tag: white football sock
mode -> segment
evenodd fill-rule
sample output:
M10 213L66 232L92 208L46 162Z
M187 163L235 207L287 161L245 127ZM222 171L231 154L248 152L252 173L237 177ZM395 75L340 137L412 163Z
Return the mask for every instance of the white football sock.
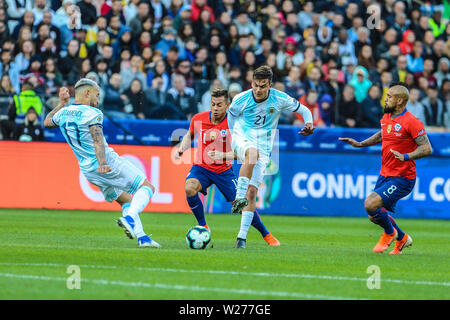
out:
M153 194L152 190L146 186L142 186L135 194L132 200L127 213L129 215L133 218L135 222L135 226L133 230L138 238L146 235L143 229L142 223L140 219L139 215L145 208L149 202L151 197Z
M241 219L241 223L240 230L237 238L246 239L249 228L251 224L253 218L254 212L247 211L243 211L242 214Z
M236 189L237 189L236 195L236 199L243 198L245 198L247 191L249 185L250 179L244 176L238 178L238 181Z
M130 203L124 203L122 206L122 215L123 217L127 215L128 215L129 207L130 207Z

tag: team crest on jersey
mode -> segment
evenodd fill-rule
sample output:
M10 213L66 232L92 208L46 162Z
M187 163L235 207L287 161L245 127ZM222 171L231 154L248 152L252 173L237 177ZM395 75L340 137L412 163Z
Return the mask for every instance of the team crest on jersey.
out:
M402 127L401 126L399 123L395 124L394 129L394 130L398 132L399 131L400 131Z
M220 134L223 139L224 138L227 136L227 130L223 129L220 131Z
M275 111L275 110L272 106L269 110L269 114L273 114Z
M392 125L390 123L387 128L387 133L390 133L392 129Z
M210 140L215 140L217 137L217 133L215 131L211 131L210 136Z

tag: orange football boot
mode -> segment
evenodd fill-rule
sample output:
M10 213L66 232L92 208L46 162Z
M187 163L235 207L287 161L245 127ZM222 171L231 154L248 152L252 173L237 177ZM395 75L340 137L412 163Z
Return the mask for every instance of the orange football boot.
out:
M402 254L402 250L405 248L412 246L412 242L413 242L412 238L407 234L405 234L403 238L401 240L397 240L395 241L395 245L394 249L388 254Z
M280 246L280 242L270 233L268 234L264 237L264 239L267 243L268 245L273 246Z
M391 234L386 234L384 231L383 233L380 238L380 239L373 249L374 252L379 253L385 251L389 246L395 238L397 234L397 232L394 228L394 232Z
M210 229L207 223L206 225L202 226L204 227L208 230L210 231Z

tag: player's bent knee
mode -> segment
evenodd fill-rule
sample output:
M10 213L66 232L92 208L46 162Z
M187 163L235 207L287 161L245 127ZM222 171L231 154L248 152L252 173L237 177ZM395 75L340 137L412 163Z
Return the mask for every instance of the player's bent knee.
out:
M369 197L365 200L364 204L365 210L369 213L376 211L377 209L381 207L382 204L378 203L380 202Z
M190 197L194 196L199 192L202 190L201 185L198 180L192 179L190 179L186 181L185 186L185 190L186 196Z
M155 188L146 178L144 182L142 185L142 186L146 186L150 188L151 189L153 194L155 193Z

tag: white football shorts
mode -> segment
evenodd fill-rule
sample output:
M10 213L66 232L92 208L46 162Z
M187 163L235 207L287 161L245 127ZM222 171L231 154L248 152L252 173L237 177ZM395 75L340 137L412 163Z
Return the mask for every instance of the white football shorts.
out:
M126 159L120 157L110 172L101 174L96 171L94 171L83 173L89 182L99 187L104 196L106 201L111 202L115 201L124 192L130 194L134 194L141 186L144 182L146 178L145 174Z

